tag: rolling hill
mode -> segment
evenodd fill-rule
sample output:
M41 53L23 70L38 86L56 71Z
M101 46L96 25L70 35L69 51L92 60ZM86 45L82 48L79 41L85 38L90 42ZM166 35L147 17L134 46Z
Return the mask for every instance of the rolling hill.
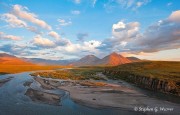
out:
M92 65L96 65L96 62L100 60L99 58L93 55L88 55L84 57L77 61L72 64L72 65L79 66L83 66Z
M142 61L142 60L136 57L125 57L128 59L133 62L138 62Z
M27 62L34 63L41 65L68 65L75 61L76 60L51 60L39 58L22 58L23 60Z
M34 65L32 63L28 62L25 61L15 56L4 53L0 53L0 64L3 65Z

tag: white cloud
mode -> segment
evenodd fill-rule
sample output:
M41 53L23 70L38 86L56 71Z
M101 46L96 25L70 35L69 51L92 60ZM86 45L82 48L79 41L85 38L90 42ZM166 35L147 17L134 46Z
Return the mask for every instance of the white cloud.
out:
M172 12L172 13L169 17L168 19L171 21L175 22L180 23L180 10L179 10Z
M71 20L70 19L68 20L62 19L58 19L59 25L62 26L67 26L72 24Z
M60 37L60 36L57 32L53 31L52 31L48 33L48 35L54 38L59 39Z
M75 10L71 11L71 14L78 15L81 13L79 10Z
M6 14L2 14L1 19L9 24L8 27L11 26L9 27L16 28L24 28L28 30L37 34L42 34L36 27L30 26L24 21L19 19L17 19L19 18L14 15L9 13L4 13Z
M36 25L46 29L51 30L51 26L46 23L45 21L38 19L38 16L33 13L29 12L27 7L24 7L20 5L13 5L12 11L12 15L13 14L18 17L22 19L26 20L34 24L36 24Z
M136 5L137 7L141 7L143 4L143 2L137 2Z
M5 15L4 13L1 17L1 19L10 24L11 27L27 27L27 26L26 22L23 21L19 19L15 16L13 14L7 13Z
M135 38L139 31L139 25L141 25L137 22L132 22L125 24L125 23L121 21L116 24L113 24L112 29L112 34L114 38L115 42L117 38L118 40L122 41L127 40Z
M180 26L179 15L180 11L175 11L166 19L160 20L160 21L151 25L146 29L144 33L142 33L139 31L140 25L138 22L135 22L125 23L121 21L116 24L115 23L112 27L112 37L103 41L101 46L97 49L99 49L102 51L107 51L111 52L114 51L123 52L140 53L144 52L145 53L149 53L161 51L165 50L174 49L180 48Z
M0 39L6 40L10 39L8 40L21 40L22 38L18 36L10 35L8 35L2 32L0 32Z
M36 36L35 37L33 41L33 44L38 46L47 48L51 47L55 47L55 43L52 41L46 38L41 37L43 36L38 35Z

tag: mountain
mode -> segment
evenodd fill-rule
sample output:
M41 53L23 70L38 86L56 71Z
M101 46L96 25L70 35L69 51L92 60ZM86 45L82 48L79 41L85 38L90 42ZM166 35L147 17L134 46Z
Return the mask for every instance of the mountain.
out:
M23 58L23 60L27 61L27 62L39 64L44 65L68 65L76 61L77 60L51 60L39 58Z
M123 64L127 63L131 63L131 61L125 57L123 57L123 56L118 54L114 52L109 55L105 57L96 63L99 65L110 65L114 66Z
M125 57L128 59L133 62L138 62L142 61L142 60L136 57Z
M90 66L97 65L110 65L114 66L123 64L127 63L131 63L132 61L123 56L116 53L111 53L111 54L107 56L102 59L100 59L97 57L93 55L88 55L84 57L72 64L72 65L79 66L85 66L92 65Z
M32 65L32 63L27 62L15 56L4 53L0 53L0 64L3 65Z
M81 66L94 65L96 65L96 62L100 60L99 58L93 55L88 55L84 57L74 63L72 63L72 65Z

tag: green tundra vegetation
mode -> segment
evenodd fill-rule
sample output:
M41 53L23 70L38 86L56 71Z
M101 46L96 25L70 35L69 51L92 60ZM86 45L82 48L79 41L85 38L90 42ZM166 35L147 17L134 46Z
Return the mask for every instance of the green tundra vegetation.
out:
M121 77L124 77L129 75L143 77L147 77L160 79L165 80L171 80L180 82L180 62L176 62L160 61L148 61L146 62L138 62L132 63L121 65L114 67L106 67L105 71L113 71L115 73L119 73L107 77L114 79L121 79Z
M34 76L38 76L51 78L60 79L65 79L80 80L86 80L90 79L99 80L103 80L105 79L95 74L104 70L102 67L79 67L77 68L63 70L49 71L43 72L39 72L31 73L30 75Z
M172 62L154 61L150 61L146 62L139 62L126 64L115 67L108 67L104 70L104 74L107 75L108 78L115 79L121 79L131 83L135 84L140 87L148 89L162 92L180 96L180 62Z

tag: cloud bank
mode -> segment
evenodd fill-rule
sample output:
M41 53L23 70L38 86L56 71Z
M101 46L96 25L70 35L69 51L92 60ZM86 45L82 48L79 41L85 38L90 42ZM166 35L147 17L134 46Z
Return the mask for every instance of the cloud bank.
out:
M142 33L139 31L140 25L138 22L134 22L126 23L121 21L116 24L115 23L112 27L112 37L103 41L103 45L98 48L101 50L116 51L120 52L124 52L124 51L132 53L137 53L137 54L141 52L149 53L161 51L163 50L174 49L180 48L180 20L180 10L172 12L172 13L167 19L161 20L151 25L146 29L144 33Z

